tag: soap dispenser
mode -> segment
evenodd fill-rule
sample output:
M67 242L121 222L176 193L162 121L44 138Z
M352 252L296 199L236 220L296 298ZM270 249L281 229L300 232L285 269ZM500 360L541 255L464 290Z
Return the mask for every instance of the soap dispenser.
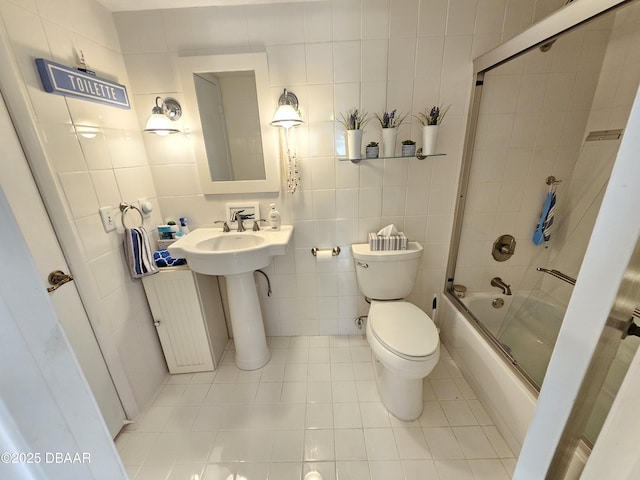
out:
M281 216L279 212L276 208L275 203L271 203L270 206L271 209L269 213L268 218L269 223L271 231L279 231L281 227Z

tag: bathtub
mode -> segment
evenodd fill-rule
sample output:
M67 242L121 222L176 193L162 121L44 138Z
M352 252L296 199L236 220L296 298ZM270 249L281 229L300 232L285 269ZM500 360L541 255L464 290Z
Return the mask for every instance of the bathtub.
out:
M487 335L474 325L477 321L464 312L451 293L447 292L441 298L437 319L442 341L515 455L518 456L536 408L538 393L510 363L502 352L498 352ZM542 292L526 292L512 296L489 293L471 294L463 299L464 304L489 315L488 325L497 332L500 342L514 351L531 342L545 342L556 337L563 316L557 317L563 308ZM580 441L571 460L565 479L578 479L590 452L588 445ZM494 309L491 303L496 298L501 298L506 302L502 309ZM509 318L509 305L512 311L517 310L519 318ZM543 316L533 317L533 311L543 312ZM529 297L529 303L520 303L525 297Z
M562 321L566 307L546 293L539 290L521 291L511 296L487 292L473 293L462 299L463 303L496 339L523 371L526 377L539 389L542 383ZM499 298L504 306L497 308L492 306Z
M519 454L528 428L534 413L537 401L537 393L489 342L488 338L472 325L470 321L454 302L447 292L442 297L438 314L438 324L441 334L441 340L454 359L469 383L515 455ZM474 301L479 299L470 294L465 300ZM486 297L491 309L490 298Z

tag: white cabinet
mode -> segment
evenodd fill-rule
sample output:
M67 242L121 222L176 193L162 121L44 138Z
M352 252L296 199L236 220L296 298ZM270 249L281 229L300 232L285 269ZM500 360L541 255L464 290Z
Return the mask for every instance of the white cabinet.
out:
M142 279L147 298L170 373L187 373L214 370L219 362L227 342L228 336L217 277L197 274L185 266L164 268L158 273Z

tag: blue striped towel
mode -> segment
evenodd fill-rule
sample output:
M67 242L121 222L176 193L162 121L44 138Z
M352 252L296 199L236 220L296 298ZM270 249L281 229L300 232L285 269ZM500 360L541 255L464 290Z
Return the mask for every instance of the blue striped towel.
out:
M135 228L126 228L124 238L124 246L126 261L132 278L139 278L160 272L153 259L153 251L151 250L148 235L143 226Z
M549 242L554 219L556 204L556 188L553 184L547 195L540 220L533 236L533 241L535 245L539 245L543 243Z

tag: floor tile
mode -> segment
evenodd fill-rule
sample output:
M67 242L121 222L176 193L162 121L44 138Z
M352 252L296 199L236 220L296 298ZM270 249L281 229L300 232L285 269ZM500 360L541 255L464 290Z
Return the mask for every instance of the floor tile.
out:
M429 460L403 460L402 464L405 477L405 480L438 480L441 478L449 478L453 479L455 477L440 477L433 461Z
M401 459L410 460L427 459L431 459L431 454L427 445L422 428L394 428L393 430L399 455Z
M268 339L272 354L270 362L262 368L252 371L239 370L234 363L235 352L230 341L217 371L170 376L149 406L117 437L116 446L131 479L162 478L168 480L227 480L232 477L253 480L300 480L317 472L326 480L497 480L510 478L515 468L516 458L449 354L443 346L440 362L423 384L424 408L420 417L412 421L400 420L386 410L377 391L370 349L363 335L345 336L291 337L272 337Z
M373 428L371 429L364 429L364 433L367 452L367 456L369 460L398 460L399 456L397 450L395 439L391 428Z
M477 426L473 427L452 427L453 432L463 452L465 458L470 459L476 459L497 458L498 456L481 427Z
M362 429L343 429L335 431L335 455L337 461L342 461L367 460L367 454L364 437Z

